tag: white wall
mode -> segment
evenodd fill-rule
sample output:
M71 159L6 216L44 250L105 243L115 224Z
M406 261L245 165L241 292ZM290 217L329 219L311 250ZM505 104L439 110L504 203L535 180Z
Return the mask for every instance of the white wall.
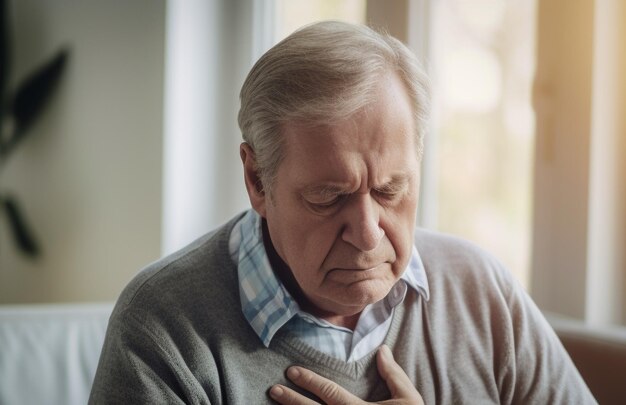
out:
M6 218L0 215L0 302L36 302L112 300L141 266L160 255L161 217L162 126L165 30L165 0L54 1L36 0L13 1L14 75L19 78L50 56L61 44L69 44L72 53L64 77L50 106L3 171L0 180L2 190L10 190L18 197L43 248L43 256L34 262L17 253L9 239Z

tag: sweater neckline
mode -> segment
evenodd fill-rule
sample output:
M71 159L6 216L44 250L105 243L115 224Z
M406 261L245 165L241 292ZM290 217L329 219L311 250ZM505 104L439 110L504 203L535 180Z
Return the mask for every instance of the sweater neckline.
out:
M370 369L375 360L377 350L373 350L360 359L355 361L346 362L326 354L307 344L288 331L282 329L277 332L275 337L270 344L270 348L291 358L295 361L294 365L301 365L314 371L319 372L332 379L332 377L356 379L362 378ZM405 306L410 300L405 299L403 303L395 307L391 324L383 343L393 348L397 340L402 320L404 318Z

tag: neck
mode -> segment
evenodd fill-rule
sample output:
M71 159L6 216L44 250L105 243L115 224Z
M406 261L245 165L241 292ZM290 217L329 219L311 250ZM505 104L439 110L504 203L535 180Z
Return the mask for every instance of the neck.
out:
M321 309L309 300L301 289L289 267L274 248L265 219L262 219L262 225L263 243L268 256L269 261L275 274L280 281L298 304L301 309L319 318L327 321L335 325L347 328L354 330L360 316L361 312L350 315L341 315Z

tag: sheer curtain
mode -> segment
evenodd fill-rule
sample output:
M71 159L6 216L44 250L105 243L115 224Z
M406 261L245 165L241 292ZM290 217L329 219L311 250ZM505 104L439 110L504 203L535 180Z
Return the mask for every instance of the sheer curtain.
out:
M266 0L188 0L182 1L170 0L167 7L166 40L166 74L164 112L164 145L162 254L170 253L222 223L249 206L244 186L238 148L241 138L236 119L239 104L238 93L245 76L255 60L272 44L272 1Z

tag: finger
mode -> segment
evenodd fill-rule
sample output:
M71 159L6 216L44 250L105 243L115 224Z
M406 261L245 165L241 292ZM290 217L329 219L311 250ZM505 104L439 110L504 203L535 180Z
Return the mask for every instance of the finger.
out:
M396 363L388 346L382 345L379 349L377 355L377 364L379 373L386 383L393 398L404 398L413 396L418 392L410 380L399 364Z
M361 403L360 399L349 392L334 382L327 379L305 368L293 366L287 370L287 375L291 381L300 387L314 394L326 403L332 404Z
M308 398L285 386L276 384L272 387L269 392L272 399L282 405L319 405L318 403Z

